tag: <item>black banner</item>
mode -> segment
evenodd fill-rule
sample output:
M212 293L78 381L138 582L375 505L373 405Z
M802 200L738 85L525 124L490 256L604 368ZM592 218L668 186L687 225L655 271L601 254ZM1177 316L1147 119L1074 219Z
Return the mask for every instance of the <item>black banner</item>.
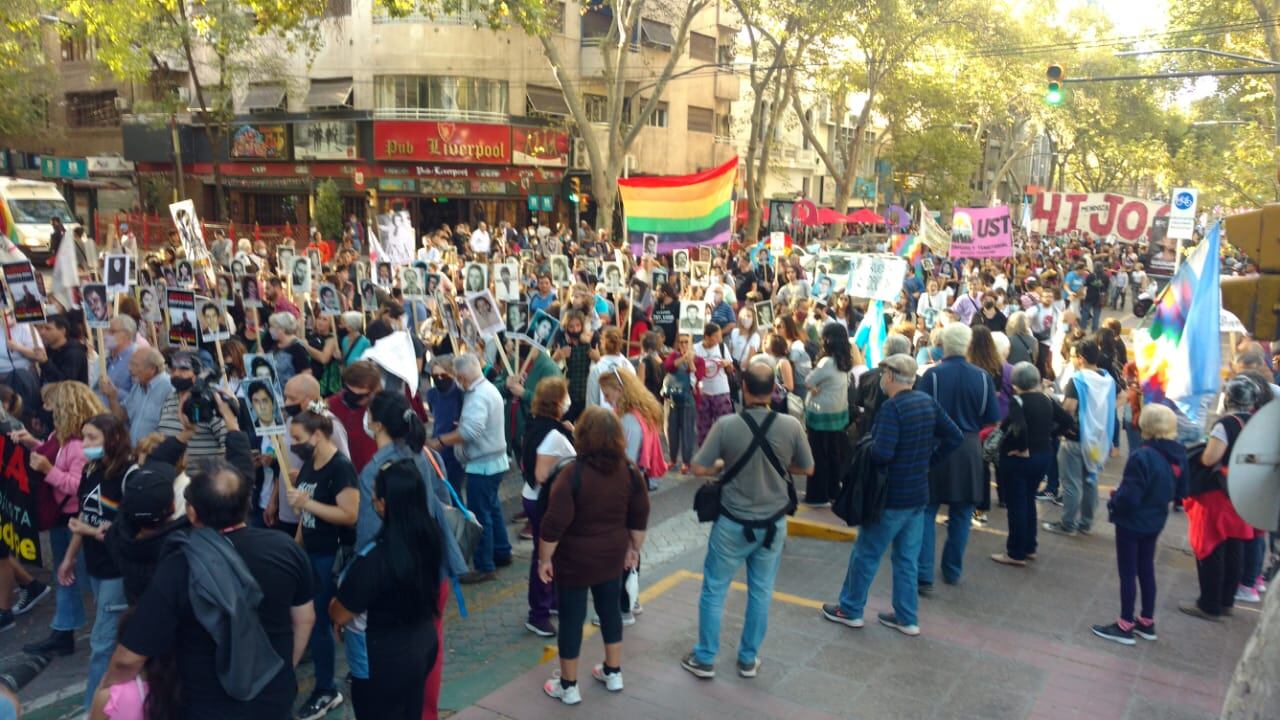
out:
M27 449L19 443L12 442L7 436L0 434L0 539L21 563L36 564L41 562L39 536L35 523L36 497L33 484L41 481L39 475L28 469L29 455Z

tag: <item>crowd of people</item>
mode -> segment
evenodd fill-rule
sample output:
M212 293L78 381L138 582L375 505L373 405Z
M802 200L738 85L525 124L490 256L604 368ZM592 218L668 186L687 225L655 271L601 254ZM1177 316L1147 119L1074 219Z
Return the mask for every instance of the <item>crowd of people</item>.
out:
M1200 448L1194 424L1163 404L1144 405L1120 325L1101 310L1132 307L1155 294L1136 250L1104 241L1019 236L1013 259L956 262L927 251L907 268L896 302L872 306L831 281L822 249L773 256L763 244L688 249L688 255L633 254L590 228L447 227L429 234L397 268L358 253L364 229L352 217L345 241L333 244L316 235L304 247L217 236L208 248L173 233L167 245L135 258L135 293L114 297L106 330L90 336L80 308L51 305L42 324L7 324L0 341L0 423L36 472L38 530L48 534L50 577L9 557L0 562L0 631L52 595L55 610L47 639L25 646L27 653L70 656L77 632L92 624L84 706L92 718L319 718L350 699L356 718L435 718L440 698L446 602L480 590L515 560L499 488L519 482L524 525L513 540L532 544L525 629L558 642L560 668L543 690L566 705L582 702L578 662L590 593L605 655L589 674L609 691L622 691L623 628L637 622L639 575L653 493L675 475L717 478L697 492L699 519L713 521L706 550L697 643L680 664L699 678L714 677L725 597L737 570L746 564L749 590L735 670L756 677L789 516L800 503L827 507L866 482L882 485L880 506L866 507L837 602L823 606L823 618L862 628L869 588L883 553L892 546L893 602L878 621L911 636L921 633L917 597L962 579L970 527L985 525L993 502L1008 509L1008 548L990 559L1014 569L1035 561L1038 531L1078 537L1094 530L1099 474L1109 458L1128 451L1122 483L1105 503L1115 530L1122 605L1117 619L1093 632L1120 643L1155 639L1153 549L1171 506L1186 508L1201 582L1200 598L1183 611L1216 621L1237 601L1258 602L1269 542L1236 516L1222 486L1232 442L1276 387L1260 345L1242 346L1226 391L1226 412ZM159 298L176 285L207 296L225 334L172 343ZM887 335L873 347L864 332L870 307L882 307ZM295 669L306 654L314 668L314 690L299 702ZM946 505L946 535L938 561L935 518ZM478 296L506 322L495 328L479 315ZM1054 520L1041 523L1037 502L1062 506ZM349 687L338 678L338 638L346 655ZM319 258L301 279L293 257ZM626 280L621 291L604 273L620 266Z

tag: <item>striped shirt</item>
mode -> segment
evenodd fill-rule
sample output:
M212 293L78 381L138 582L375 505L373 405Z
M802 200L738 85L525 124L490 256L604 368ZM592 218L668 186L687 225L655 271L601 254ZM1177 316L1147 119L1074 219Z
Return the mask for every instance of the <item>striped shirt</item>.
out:
M194 433L187 447L187 459L211 457L225 457L224 443L226 432L224 421L221 416L215 415L211 420L196 424ZM165 402L157 430L167 438L182 434L183 426L179 413L179 393L173 391Z
M948 454L961 444L963 437L958 428L932 398L923 392L909 390L901 392L884 402L878 410L872 430L872 457L878 463L887 465L887 508L910 508L926 506L929 501L929 470L931 458Z

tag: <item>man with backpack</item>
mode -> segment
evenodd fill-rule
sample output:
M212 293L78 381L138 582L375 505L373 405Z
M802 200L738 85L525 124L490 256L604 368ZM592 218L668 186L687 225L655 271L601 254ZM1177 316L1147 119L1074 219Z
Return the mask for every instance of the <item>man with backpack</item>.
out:
M748 565L748 600L737 660L737 672L743 677L755 677L760 666L759 651L766 632L769 608L786 530L786 515L795 510L796 497L790 474L812 475L814 464L803 427L796 418L774 412L770 406L774 383L773 371L764 363L754 363L743 373L743 413L718 418L693 460L693 474L704 477L720 475L718 509L709 537L700 602L698 643L680 664L698 678L713 679L724 603L731 582L744 562Z

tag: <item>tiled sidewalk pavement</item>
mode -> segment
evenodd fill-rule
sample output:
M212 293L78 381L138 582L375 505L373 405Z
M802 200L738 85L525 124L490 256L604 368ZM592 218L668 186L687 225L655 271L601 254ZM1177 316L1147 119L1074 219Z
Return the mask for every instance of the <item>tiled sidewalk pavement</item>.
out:
M872 621L862 631L843 628L820 619L817 607L836 598L851 545L790 538L787 542L758 678L748 681L735 675L734 661L745 596L740 590L730 593L715 681L698 681L677 665L695 640L701 549L693 549L676 561L671 576L650 584L641 621L626 630L623 668L627 690L611 696L585 673L601 654L597 635L583 641L583 705L572 710L542 695L541 686L555 667L554 661L532 669L458 714L456 718L559 718L576 712L607 718L986 718L1182 720L1217 717L1230 675L1258 616L1254 607L1241 607L1229 621L1217 625L1180 615L1175 606L1195 593L1194 561L1178 549L1162 546L1157 557L1159 641L1125 648L1093 637L1088 626L1113 620L1119 606L1109 526L1090 537L1065 538L1042 534L1038 562L1023 570L996 565L986 558L1003 547L1003 512L993 512L991 527L971 534L964 577L958 586L941 586L921 604L922 637L907 638L874 622L874 613L889 609L890 569L882 563L866 614ZM1185 520L1172 517L1165 544L1177 544L1185 534Z

